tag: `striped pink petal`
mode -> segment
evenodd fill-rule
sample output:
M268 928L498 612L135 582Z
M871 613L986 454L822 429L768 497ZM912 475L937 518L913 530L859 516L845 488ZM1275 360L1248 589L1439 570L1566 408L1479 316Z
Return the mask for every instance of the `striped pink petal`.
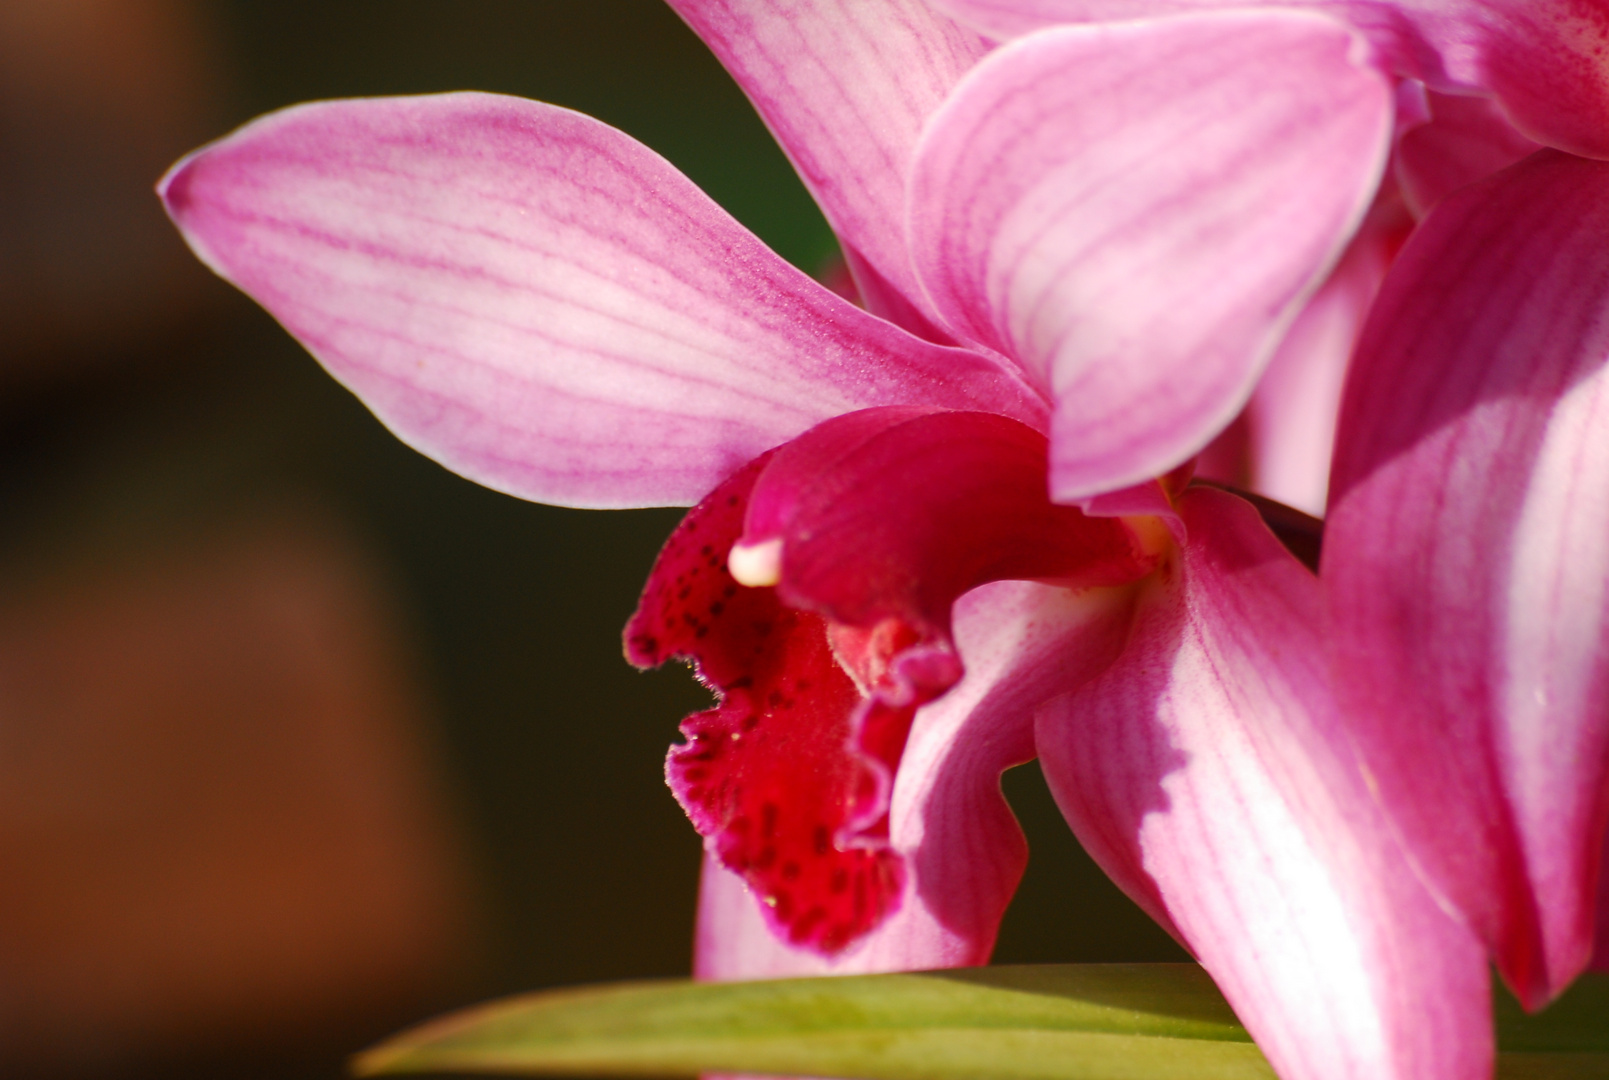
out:
M549 503L606 507L693 502L752 457L828 417L867 405L914 402L1005 411L1033 420L1042 408L1005 368L974 353L928 345L853 307L785 264L658 156L619 132L574 112L520 99L477 93L431 97L342 101L300 106L261 119L177 164L160 186L170 213L203 261L263 304L401 438L454 470L500 490Z
M913 258L936 307L956 333L1020 360L1054 396L1052 487L1057 499L1072 501L1164 473L1199 450L1239 411L1288 322L1343 248L1370 201L1384 163L1392 118L1389 86L1356 60L1361 42L1337 23L1304 13L1255 11L1049 30L998 49L967 75L927 129L914 166L910 222Z
M1609 68L1601 61L1609 40L1609 6L1590 0L933 0L933 7L996 38L1006 38L1058 23L1135 19L1182 12L1249 7L1305 8L1346 20L1371 39L1383 67L1401 76L1420 80L1435 90L1454 94L1487 93L1496 98L1510 122L1537 142L1584 156L1609 158Z
M1447 197L1418 228L1387 278L1359 347L1342 412L1324 557L1346 689L1367 764L1419 867L1487 942L1510 985L1532 1007L1544 1003L1582 969L1591 954L1602 832L1609 809L1609 408L1609 166L1543 150L1495 177Z
M1086 847L1119 884L1196 953L1284 1080L1479 1080L1490 1075L1492 1050L1485 955L1473 937L1440 910L1403 860L1355 762L1333 694L1323 645L1320 585L1272 536L1249 505L1225 493L1196 487L1178 501L1188 539L1174 568L1142 591L1126 651L1103 675L1043 711L1035 728L1043 767L1056 799Z
M795 0L786 4L759 0L669 0L673 6L708 45L749 96L817 200L845 248L870 309L918 332L931 328L920 310L926 305L911 269L903 231L905 188L911 154L923 124L957 81L987 50L987 44L975 34L951 23L919 0Z

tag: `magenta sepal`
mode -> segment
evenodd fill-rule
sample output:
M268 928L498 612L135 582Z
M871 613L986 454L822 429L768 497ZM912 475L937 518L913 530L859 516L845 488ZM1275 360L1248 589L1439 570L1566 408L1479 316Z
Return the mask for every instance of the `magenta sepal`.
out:
M1445 198L1418 228L1387 277L1360 343L1342 410L1322 572L1335 620L1338 680L1357 745L1415 865L1451 909L1459 912L1492 950L1499 968L1522 1001L1537 1008L1565 987L1591 956L1605 819L1609 814L1609 438L1609 166L1548 150Z
M1138 587L1131 630L1122 654L1097 677L1040 709L1035 734L1046 779L1083 845L1123 889L1197 955L1284 1080L1479 1080L1490 1075L1493 1054L1486 961L1479 941L1437 906L1393 841L1390 826L1356 764L1345 721L1333 697L1319 582L1272 535L1249 504L1221 491L1192 487L1176 503L1185 537L1174 560Z

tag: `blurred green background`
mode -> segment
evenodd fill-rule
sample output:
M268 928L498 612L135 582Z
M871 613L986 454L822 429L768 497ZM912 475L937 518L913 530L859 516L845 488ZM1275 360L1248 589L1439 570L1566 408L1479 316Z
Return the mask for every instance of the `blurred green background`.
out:
M707 699L682 669L636 674L621 659L619 633L676 510L597 514L531 505L475 487L401 446L259 309L196 265L163 219L149 186L174 156L264 111L311 98L482 89L540 98L599 116L664 154L782 255L812 274L829 266L836 248L828 228L740 92L670 10L650 0L278 0L9 0L0 23L0 505L0 787L0 1073L22 1077L336 1076L346 1053L429 1012L510 990L688 971L699 842L661 781L661 762L680 718ZM999 962L1181 958L1181 951L1112 887L1076 846L1031 764L1005 778L1034 850L1027 878L1000 934Z

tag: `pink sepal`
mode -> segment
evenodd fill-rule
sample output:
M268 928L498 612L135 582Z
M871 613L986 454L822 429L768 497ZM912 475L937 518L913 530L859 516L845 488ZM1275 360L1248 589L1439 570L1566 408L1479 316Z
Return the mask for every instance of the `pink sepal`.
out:
M174 166L159 187L170 213L202 260L264 305L403 439L458 472L509 493L550 503L602 507L692 503L754 456L831 416L863 406L919 401L948 407L992 409L1041 423L1045 408L1008 367L978 353L933 346L861 311L784 263L656 154L616 130L574 112L522 99L469 93L430 97L339 101L300 106L262 118Z
M1498 175L1446 197L1414 233L1385 281L1359 345L1341 416L1322 566L1335 620L1341 685L1368 768L1418 868L1493 950L1498 966L1523 1002L1537 1008L1569 983L1591 955L1603 824L1609 812L1609 438L1609 166L1543 150Z
M1177 501L1189 538L1176 565L1142 587L1127 649L1104 674L1041 711L1035 732L1047 781L1083 844L1123 888L1196 953L1284 1080L1479 1080L1490 1075L1493 1054L1485 957L1477 940L1440 910L1402 857L1355 761L1331 690L1318 582L1274 538L1248 504L1223 492L1193 487Z

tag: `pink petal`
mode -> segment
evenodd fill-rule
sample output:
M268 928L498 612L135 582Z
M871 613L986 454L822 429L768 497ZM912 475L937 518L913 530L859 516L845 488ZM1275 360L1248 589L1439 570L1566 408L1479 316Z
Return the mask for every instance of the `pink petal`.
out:
M1511 122L1528 136L1544 144L1588 157L1609 157L1609 73L1601 59L1609 40L1609 6L1580 0L933 0L933 7L1000 39L1058 23L1137 19L1180 12L1265 6L1312 9L1348 21L1371 39L1385 68L1446 93L1486 92L1495 96Z
M1123 25L1070 27L1038 33L999 50L970 72L929 126L914 164L911 211L912 256L936 306L957 333L1021 360L1054 394L1052 485L1058 500L1071 501L1163 473L1198 451L1239 411L1291 316L1338 256L1369 202L1383 165L1392 119L1391 90L1380 76L1354 62L1359 43L1346 29L1314 15L1266 12L1194 16Z
M914 401L1000 409L1030 418L1039 406L998 364L977 355L928 345L866 315L783 263L658 156L615 130L570 111L515 98L457 93L425 98L342 101L302 106L265 117L175 166L160 186L170 212L202 259L261 302L404 440L452 468L500 490L556 504L615 506L692 502L753 456L825 418L863 405Z
M700 977L726 979L968 966L987 963L1000 921L1023 871L1028 852L1019 827L1000 793L1000 772L1033 756L1032 716L1035 705L1094 676L1117 653L1126 637L1129 606L1119 590L1076 591L1025 582L1000 582L972 591L957 603L954 618L956 642L968 673L947 695L919 710L894 784L889 841L910 872L906 895L896 912L858 945L830 958L784 943L766 927L758 905L740 879L707 857L700 899L695 971Z
M673 6L708 45L750 97L842 239L872 312L894 318L916 312L925 303L911 269L903 231L905 187L911 153L925 120L988 47L980 38L939 16L920 0L798 0L788 3L745 3L740 0L669 0ZM900 323L919 332L925 318Z
M1383 287L1358 351L1342 412L1324 557L1346 686L1367 763L1419 866L1496 952L1499 967L1524 1002L1540 1006L1582 969L1590 955L1602 828L1609 811L1609 438L1609 166L1545 151L1440 203L1409 241Z
M1323 516L1327 500L1330 464L1343 384L1351 354L1379 285L1413 223L1397 199L1377 204L1338 265L1298 315L1259 382L1246 412L1252 461L1250 485L1257 492L1314 515Z
M1144 587L1127 651L1102 676L1042 711L1036 729L1043 768L1060 805L1088 850L1124 888L1195 951L1284 1080L1485 1078L1493 1062L1484 953L1470 935L1438 909L1391 841L1389 828L1356 766L1328 683L1318 582L1284 550L1245 503L1225 493L1196 487L1178 501L1189 540L1172 572Z
M1541 147L1511 127L1492 100L1476 97L1429 94L1432 120L1405 133L1398 142L1395 173L1410 207L1421 219L1437 201L1457 188L1479 180L1522 159Z

